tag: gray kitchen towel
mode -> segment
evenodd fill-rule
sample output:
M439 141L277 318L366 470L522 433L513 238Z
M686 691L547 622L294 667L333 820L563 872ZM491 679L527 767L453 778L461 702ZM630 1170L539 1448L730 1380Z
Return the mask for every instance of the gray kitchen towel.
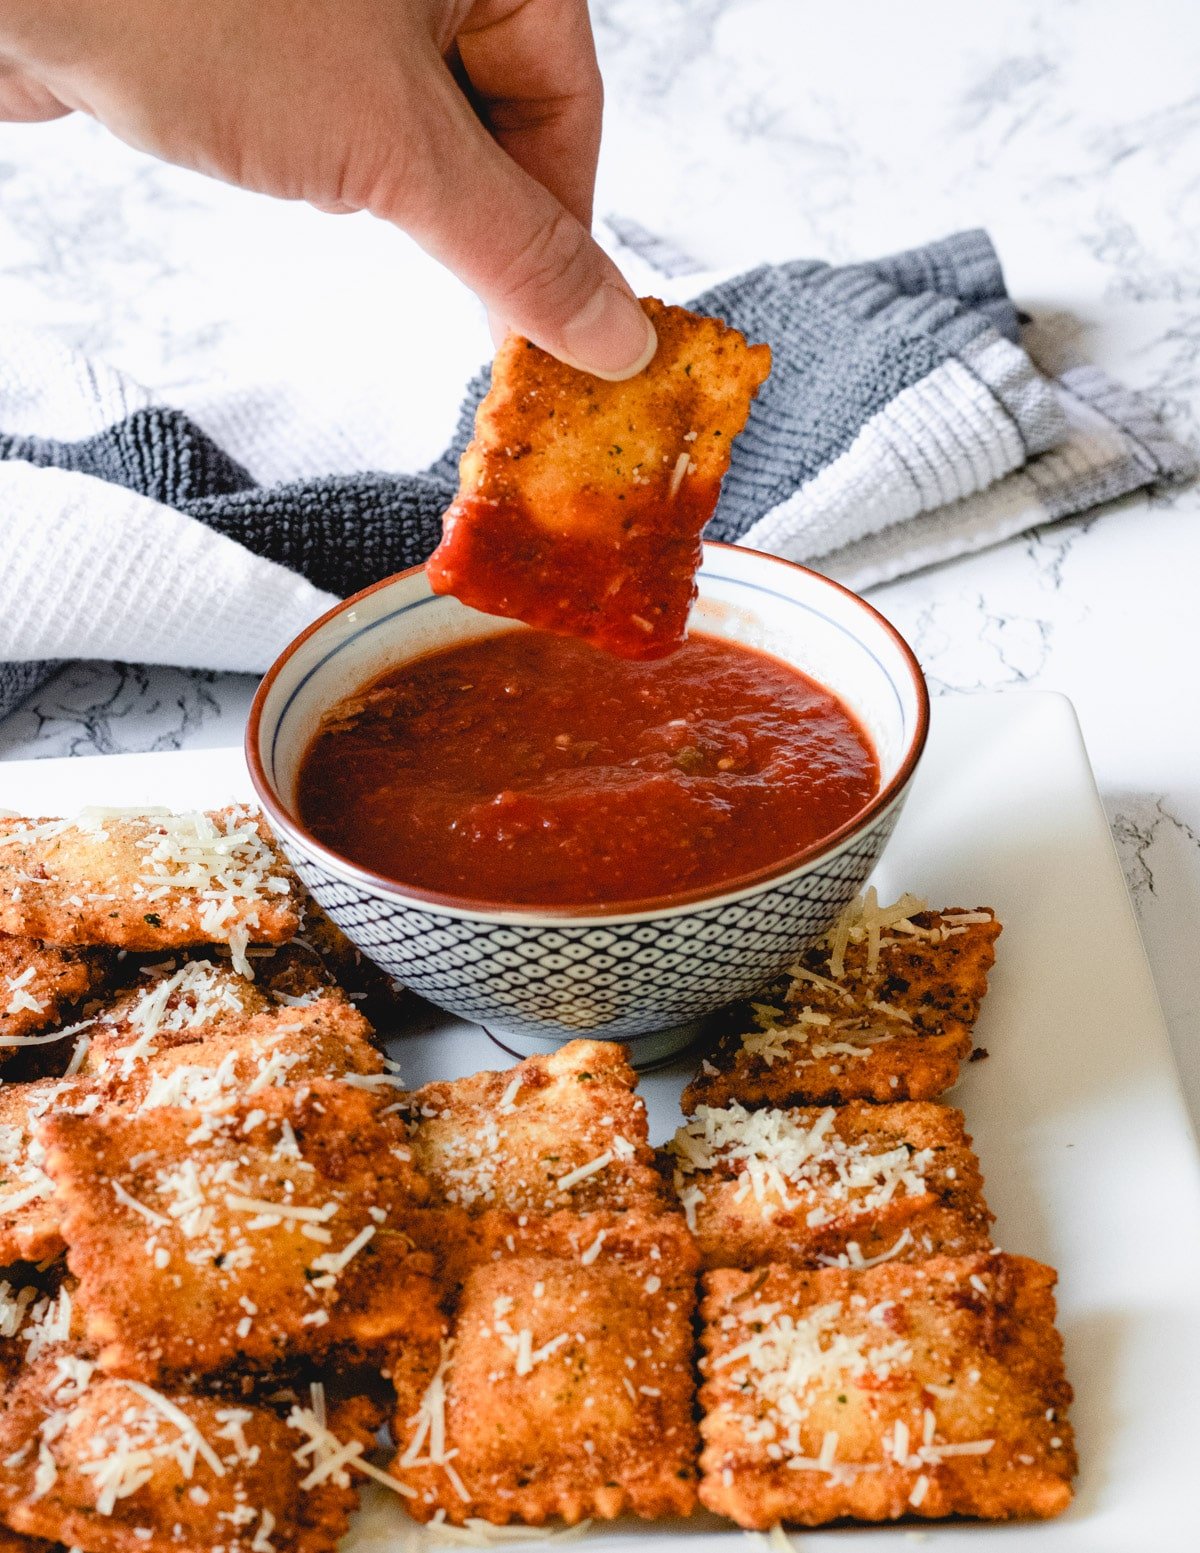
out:
M867 587L1150 485L1188 477L1192 463L1144 402L1090 367L1047 380L1018 345L1018 319L989 238L975 230L871 263L833 267L811 260L763 266L712 286L690 303L771 344L774 367L739 441L707 536L747 544L807 562L857 588ZM292 635L343 595L426 557L436 542L487 371L468 387L453 442L429 469L415 474L371 472L264 485L199 426L110 367L13 329L0 336L0 717L36 688L60 661L83 657L261 671ZM687 258L628 222L613 222L619 260L671 301L688 295Z

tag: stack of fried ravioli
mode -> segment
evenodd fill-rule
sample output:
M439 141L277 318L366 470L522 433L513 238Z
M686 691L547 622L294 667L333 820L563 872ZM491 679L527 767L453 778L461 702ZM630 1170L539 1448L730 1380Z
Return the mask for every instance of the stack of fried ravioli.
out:
M258 814L235 807L210 814L87 812L77 820L0 820L0 1549L65 1545L91 1553L330 1553L346 1530L361 1480L381 1481L413 1519L483 1531L487 1523L688 1515L698 1503L749 1528L850 1518L1051 1516L1068 1504L1074 1461L1049 1268L993 1250L980 1172L960 1113L938 1101L967 1055L999 928L991 912L858 902L762 1003L735 1010L684 1095L685 1124L657 1154L624 1048L586 1039L511 1068L404 1090L362 1010L396 1019L390 990L302 893Z
M808 950L768 1000L737 1011L683 1095L686 1120L664 1152L704 1267L701 1319L702 1503L746 1527L957 1515L990 1518L1053 1516L1069 1505L1075 1461L1050 1268L993 1250L982 1179L961 1112L940 1102L968 1055L1000 928L991 909L930 911L911 896L882 908L872 892L849 908L825 941Z

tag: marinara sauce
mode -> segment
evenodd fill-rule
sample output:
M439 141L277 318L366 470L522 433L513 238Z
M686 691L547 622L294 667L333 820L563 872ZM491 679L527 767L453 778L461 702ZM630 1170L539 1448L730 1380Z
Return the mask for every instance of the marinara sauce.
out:
M866 733L834 695L772 655L695 633L670 657L649 663L620 659L575 639L523 629L440 651L384 673L332 711L305 754L299 778L299 813L315 837L344 857L404 885L489 903L559 906L611 905L716 886L784 859L834 832L879 792L878 762Z

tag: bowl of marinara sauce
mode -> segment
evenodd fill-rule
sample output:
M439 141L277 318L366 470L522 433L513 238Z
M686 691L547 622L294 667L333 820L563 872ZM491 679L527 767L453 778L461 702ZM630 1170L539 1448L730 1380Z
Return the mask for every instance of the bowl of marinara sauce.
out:
M453 1014L481 1023L508 1049L525 1056L582 1035L628 1041L638 1062L658 1061L689 1038L696 1020L763 987L831 924L869 875L897 820L926 740L929 695L913 652L889 623L859 597L810 570L745 548L707 544L687 641L671 655L638 662L479 612L431 590L422 567L386 580L345 601L296 638L264 677L249 716L246 751L254 786L302 882L359 949L405 985Z

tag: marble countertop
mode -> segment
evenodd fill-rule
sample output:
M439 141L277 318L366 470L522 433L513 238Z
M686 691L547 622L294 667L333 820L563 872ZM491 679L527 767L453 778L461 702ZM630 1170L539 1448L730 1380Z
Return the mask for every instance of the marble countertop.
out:
M797 6L789 0L596 0L594 11L609 100L597 209L636 219L715 267L802 255L842 261L907 246L962 226L986 225L997 243L1015 299L1032 317L1026 343L1047 369L1090 359L1154 398L1179 436L1200 443L1200 14L1190 0L1066 0L965 8L948 0L872 1L855 8ZM172 403L197 403L251 363L262 382L285 386L298 411L316 419L331 380L355 374L364 406L400 427L413 465L441 449L470 361L407 361L404 304L476 306L404 238L365 217L334 219L209 183L130 152L85 120L0 128L0 313L108 357ZM1152 962L1194 1116L1200 1117L1200 721L1195 682L1200 486L1165 497L1135 499L874 591L873 600L914 643L937 695L1028 685L1065 692L1077 707ZM0 758L236 744L254 683L247 677L92 662L68 667L0 727ZM489 350L480 316L476 359Z

